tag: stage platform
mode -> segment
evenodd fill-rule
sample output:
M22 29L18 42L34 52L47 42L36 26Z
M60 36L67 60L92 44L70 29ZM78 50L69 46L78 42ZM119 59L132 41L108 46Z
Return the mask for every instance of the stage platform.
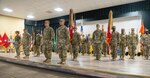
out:
M119 60L119 58L118 57L117 61L111 61L111 56L103 57L103 55L101 61L97 61L93 55L86 55L83 56L80 54L79 53L78 62L72 61L71 57L73 57L69 54L67 54L67 61L65 65L61 65L57 64L60 60L58 54L54 53L52 55L52 60L51 64L45 64L44 65L43 60L45 60L44 56L42 53L40 57L34 57L32 52L31 54L30 52L30 56L29 60L24 60L22 57L24 56L22 52L21 55L21 59L19 60L15 58L14 59L15 53L0 53L0 59L1 61L5 61L19 64L24 65L36 67L51 70L68 73L79 75L82 75L90 77L96 77L113 78L150 78L150 60L144 60L144 58L142 56L138 57L136 55L135 60L131 59L130 60L128 56L126 56L124 61Z

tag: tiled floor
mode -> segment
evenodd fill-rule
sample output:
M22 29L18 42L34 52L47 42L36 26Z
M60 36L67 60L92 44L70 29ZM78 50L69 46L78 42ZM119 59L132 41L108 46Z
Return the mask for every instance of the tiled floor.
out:
M13 63L1 62L0 60L0 78L88 78L86 77L74 75L69 74L60 72L56 72L43 69L40 69L27 66L12 64Z
M85 56L79 55L78 60L78 62L71 61L71 56L69 53L67 57L67 62L66 66L73 67L77 67L96 70L102 71L119 73L124 74L142 75L146 76L150 76L150 60L143 60L145 59L141 56L142 57L137 57L136 55L135 60L131 59L130 60L128 56L126 56L124 61L119 60L119 57L117 61L111 61L111 56L103 57L102 57L101 61L98 61L94 59L96 58L92 56L94 55L83 55ZM38 62L42 63L45 59L43 54L39 57L34 57L31 52L29 60L31 61ZM52 63L50 64L56 65L60 60L58 56L58 54L54 53L52 55ZM0 53L0 56L12 58L14 58L15 54L16 53ZM21 60L23 56L24 56L22 52L21 58Z

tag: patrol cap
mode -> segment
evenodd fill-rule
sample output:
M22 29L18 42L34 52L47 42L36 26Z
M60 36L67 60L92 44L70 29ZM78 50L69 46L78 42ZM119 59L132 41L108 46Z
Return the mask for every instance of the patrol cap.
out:
M116 28L116 26L112 26L112 28Z
M121 31L122 31L126 30L122 28Z
M131 28L132 32L134 29L135 28Z
M65 19L60 19L59 22L65 22Z
M19 33L19 31L15 31L15 33Z

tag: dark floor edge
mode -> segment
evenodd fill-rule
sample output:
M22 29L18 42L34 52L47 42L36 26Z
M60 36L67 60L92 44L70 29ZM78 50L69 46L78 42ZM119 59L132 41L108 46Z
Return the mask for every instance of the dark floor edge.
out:
M146 78L147 76L147 78L150 76L133 75L127 74L122 74L109 72L105 72L101 71L103 72L95 70L90 70L82 68L78 68L72 67L61 65L49 65L41 63L31 61L25 60L11 59L13 58L4 57L0 56L0 61L2 61L16 64L28 66L38 68L49 70L55 71L58 72L67 73L69 74L82 76L86 77L97 78L103 77L105 76L101 76L101 74L106 73L110 75L125 76L130 76L135 77Z

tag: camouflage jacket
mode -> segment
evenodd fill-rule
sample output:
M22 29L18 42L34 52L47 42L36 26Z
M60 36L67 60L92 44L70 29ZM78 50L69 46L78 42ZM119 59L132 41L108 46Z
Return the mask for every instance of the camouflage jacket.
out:
M64 27L60 27L56 30L57 44L63 44L68 45L70 42L69 35L69 31L65 25Z
M112 37L110 41L110 46L115 45L117 45L118 47L119 41L119 33L115 31L116 32L112 32Z
M41 43L41 35L40 34L36 34L35 41L34 45L40 45Z
M49 28L45 28L43 34L43 41L50 40L48 41L53 41L55 35L54 31L52 27L47 27Z
M137 45L138 43L138 35L134 33L131 33L129 36L129 45Z
M20 44L21 40L21 37L18 35L16 35L15 38L15 44Z
M72 45L79 45L81 41L81 38L79 33L78 32L74 32L73 35L72 41Z
M92 37L93 41L92 39L93 43L98 43L102 44L104 41L104 36L102 31L100 30L95 30L93 33L93 39Z
M141 38L140 42L144 45L150 45L150 35L148 34L149 35L143 34L141 37Z
M127 45L127 35L123 34L120 34L119 40L119 44L122 45L128 46Z
M25 45L30 45L31 39L31 38L30 34L25 32L26 33L23 33L22 43Z

